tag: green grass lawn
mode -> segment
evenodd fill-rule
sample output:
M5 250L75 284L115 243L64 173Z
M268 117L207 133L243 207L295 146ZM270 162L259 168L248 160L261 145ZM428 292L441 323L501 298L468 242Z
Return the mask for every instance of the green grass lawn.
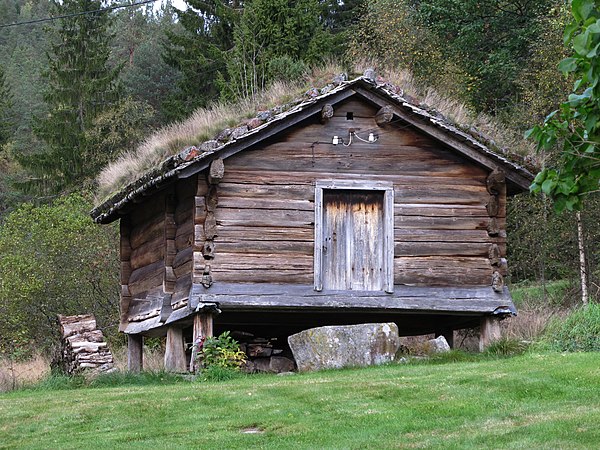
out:
M216 448L495 448L598 448L600 442L600 353L526 355L507 359L435 364L410 364L286 376L248 376L224 382L185 382L139 386L131 385L63 390L25 390L0 395L0 448ZM248 428L260 429L260 433L243 433Z

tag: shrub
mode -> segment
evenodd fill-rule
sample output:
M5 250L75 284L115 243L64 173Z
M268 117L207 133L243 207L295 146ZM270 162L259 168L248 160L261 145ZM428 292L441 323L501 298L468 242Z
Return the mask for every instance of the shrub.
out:
M228 330L217 337L209 337L204 340L202 347L198 352L199 358L203 371L210 370L215 367L235 371L239 371L241 367L246 361L246 354L240 348L239 343L230 336Z
M503 356L514 356L522 354L526 351L529 344L520 339L504 337L490 344L485 351L486 355L498 357Z
M591 303L574 310L565 318L561 320L557 319L551 321L539 344L539 348L548 350L573 352L580 351L600 351L600 304Z

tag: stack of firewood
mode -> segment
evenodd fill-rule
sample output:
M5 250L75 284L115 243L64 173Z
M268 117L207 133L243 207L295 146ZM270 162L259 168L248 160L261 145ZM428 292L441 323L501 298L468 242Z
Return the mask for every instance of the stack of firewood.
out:
M115 371L113 357L104 338L102 331L96 329L96 321L93 315L86 315L66 316L58 315L61 328L61 345L58 365L64 373L70 375L80 373L85 370L95 374L98 373L105 373Z
M245 352L247 356L247 361L243 370L250 373L259 372L266 372L277 373L294 371L295 364L289 350L283 348L283 345L278 345L278 341L276 338L270 339L255 336L249 333L241 332L233 332L232 335L240 344L241 350Z

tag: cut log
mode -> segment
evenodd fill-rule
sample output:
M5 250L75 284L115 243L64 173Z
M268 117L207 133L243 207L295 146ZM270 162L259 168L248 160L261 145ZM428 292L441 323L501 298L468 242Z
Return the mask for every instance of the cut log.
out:
M500 262L501 255L499 247L497 244L491 244L489 248L489 252L488 252L490 263L493 266L497 266L501 263Z
M207 212L206 219L204 225L204 234L207 240L211 240L217 237L217 225L215 216L213 212Z
M320 122L323 124L327 123L333 116L334 114L334 109L332 105L330 104L325 104L321 110L320 118Z
M503 290L504 285L504 281L502 276L499 271L494 271L492 277L492 287L495 292L502 292Z
M60 315L58 316L61 329L62 337L66 338L75 334L80 334L86 332L92 331L96 329L96 320L92 314L84 315L66 316Z
M501 194L505 185L505 173L498 169L496 169L490 173L486 180L486 184L488 192L493 195L497 195Z
M208 175L208 183L211 185L215 185L220 183L224 176L225 169L224 167L224 163L222 159L219 158L212 161L209 168Z
M208 193L206 194L205 201L205 207L206 211L214 213L218 205L218 195L216 186L212 185L214 186L210 186Z
M393 112L391 107L387 105L383 107L376 113L375 118L376 124L381 127L382 126L391 122L393 118Z
M499 204L498 197L495 195L490 195L488 202L486 205L486 209L488 214L490 217L494 217L498 216L499 208Z

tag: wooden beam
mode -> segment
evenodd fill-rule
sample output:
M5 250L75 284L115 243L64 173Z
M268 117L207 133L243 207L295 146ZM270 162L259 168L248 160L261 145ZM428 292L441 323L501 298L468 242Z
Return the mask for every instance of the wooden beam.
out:
M479 349L482 352L492 343L500 339L501 337L501 332L500 328L499 319L495 317L491 316L485 316L481 318L480 328L480 332Z
M138 335L128 334L128 371L131 372L137 373L143 370L143 335Z
M166 371L175 372L186 372L187 370L185 349L182 329L173 326L167 328L167 334L164 361L164 367Z
M208 174L208 184L213 185L219 184L222 179L223 179L225 170L224 165L223 159L217 158L210 163Z
M393 112L392 108L388 105L384 105L376 114L375 117L375 121L378 126L381 127L391 122L393 118Z

